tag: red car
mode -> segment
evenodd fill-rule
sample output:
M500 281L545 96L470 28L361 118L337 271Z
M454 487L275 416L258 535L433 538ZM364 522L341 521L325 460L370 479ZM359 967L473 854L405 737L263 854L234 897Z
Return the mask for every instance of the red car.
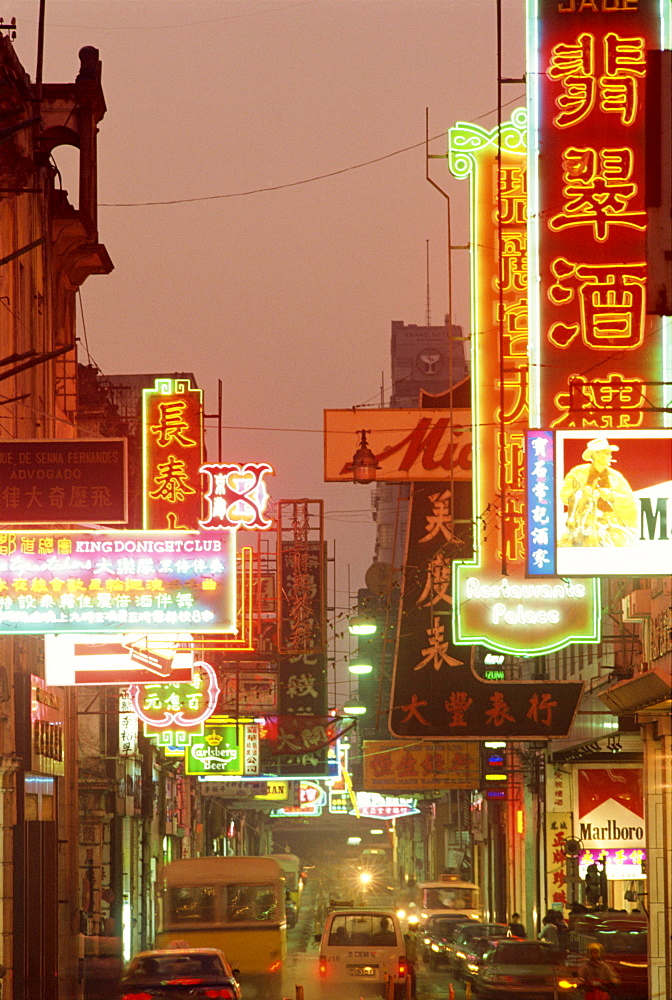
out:
M576 920L573 935L576 941L576 950L569 953L565 962L569 969L576 970L586 959L587 946L592 941L598 941L604 948L603 959L610 964L621 981L620 986L611 988L612 1000L648 1000L647 922L644 915L632 915L620 914L607 915L591 914Z

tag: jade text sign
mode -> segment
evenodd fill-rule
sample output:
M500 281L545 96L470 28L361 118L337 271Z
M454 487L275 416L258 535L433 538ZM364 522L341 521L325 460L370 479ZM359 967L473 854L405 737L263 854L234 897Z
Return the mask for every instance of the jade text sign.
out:
M179 630L205 632L236 632L235 557L235 532L202 535L195 532L113 532L19 531L0 533L0 633L95 632L174 632Z

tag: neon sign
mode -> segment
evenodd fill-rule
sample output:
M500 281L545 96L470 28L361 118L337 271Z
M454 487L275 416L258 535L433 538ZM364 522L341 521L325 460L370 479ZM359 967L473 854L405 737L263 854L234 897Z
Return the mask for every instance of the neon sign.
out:
M525 112L517 109L500 133L462 122L450 130L449 163L454 176L471 179L472 271L472 348L474 448L473 501L476 526L474 560L453 563L453 640L458 646L479 643L497 652L531 654L560 649L575 641L596 642L599 638L598 584L591 580L554 589L534 586L525 574L525 439L529 418L528 384L529 380L527 294L527 120Z
M129 686L128 693L133 709L144 724L145 736L158 739L160 743L185 745L188 741L188 734L193 731L203 734L203 723L214 714L220 691L215 670L206 661L197 661L194 665L194 680L187 683L160 683L141 686L134 684Z
M669 357L665 360L666 322L646 317L646 208L644 199L646 51L665 48L661 12L667 7L648 0L636 3L584 4L572 1L556 5L531 3L529 20L528 70L530 109L530 287L531 425L556 429L597 428L604 430L660 425L664 391L661 371L669 371Z
M154 388L143 389L143 512L145 529L195 529L201 514L201 498L199 470L203 456L203 395L200 389L192 388L189 380L184 379L156 378Z
M98 532L30 531L0 533L0 633L105 632L236 632L236 575L235 532L222 532L215 537L194 532Z
M232 464L208 464L200 466L200 472L207 477L207 489L204 496L208 506L208 512L205 520L199 521L200 528L208 530L243 528L253 530L267 529L271 527L273 521L263 516L270 498L263 478L268 474L274 475L274 471L270 465L264 463L258 464L248 463L244 465Z

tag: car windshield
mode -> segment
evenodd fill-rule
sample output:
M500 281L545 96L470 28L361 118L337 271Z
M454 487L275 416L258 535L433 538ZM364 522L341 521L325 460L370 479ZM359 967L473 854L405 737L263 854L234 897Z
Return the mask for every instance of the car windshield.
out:
M221 977L225 975L225 969L218 955L204 954L162 954L138 956L133 960L126 975L126 978L138 979L143 978L156 979L160 981L181 978L189 978L206 979L210 977Z
M491 961L498 965L547 965L552 964L553 953L547 948L534 942L512 942L504 941L497 944L491 955Z
M424 896L423 905L428 909L462 909L473 908L478 905L478 890L458 886L453 887L428 888L424 890Z

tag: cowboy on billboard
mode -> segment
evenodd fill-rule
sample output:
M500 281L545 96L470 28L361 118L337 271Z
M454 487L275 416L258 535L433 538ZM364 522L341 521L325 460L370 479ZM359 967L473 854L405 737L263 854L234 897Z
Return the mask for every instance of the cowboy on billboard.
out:
M630 545L635 539L638 522L638 508L634 494L626 478L612 467L613 453L619 450L619 446L610 444L606 438L596 438L589 441L582 455L585 464L574 466L565 476L560 493L561 500L567 507L566 529L558 542L559 546L585 547L624 546Z

